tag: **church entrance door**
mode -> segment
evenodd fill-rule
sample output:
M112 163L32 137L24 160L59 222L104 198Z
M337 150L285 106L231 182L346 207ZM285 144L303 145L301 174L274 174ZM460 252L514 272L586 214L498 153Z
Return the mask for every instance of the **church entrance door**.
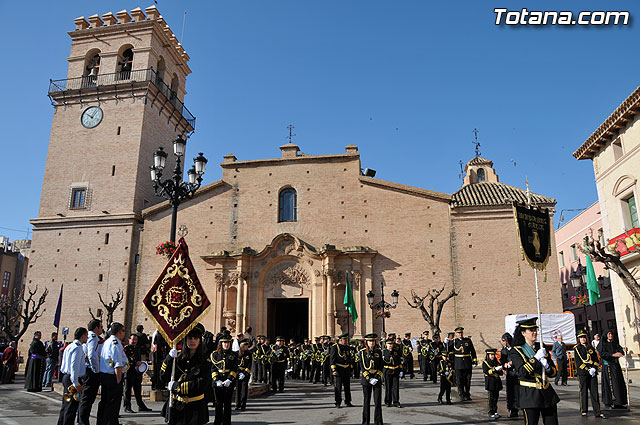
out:
M277 336L285 337L287 344L292 337L297 342L302 343L304 338L309 337L309 302L308 298L289 299L275 298L268 299L267 334L273 344Z

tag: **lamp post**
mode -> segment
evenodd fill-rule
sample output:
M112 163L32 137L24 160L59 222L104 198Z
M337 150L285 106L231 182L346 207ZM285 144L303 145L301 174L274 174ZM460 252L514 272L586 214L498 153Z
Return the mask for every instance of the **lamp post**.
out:
M181 159L185 153L186 144L186 140L180 136L173 141L173 152L176 159L176 164L171 177L165 180L161 180L162 174L166 164L166 159L168 155L161 146L153 155L153 166L150 167L151 177L154 184L154 190L156 195L168 199L173 208L172 212L170 241L175 243L177 217L178 207L182 201L192 198L196 191L201 185L203 175L205 171L207 160L201 151L194 159L194 165L187 171L188 181L183 181L183 176L181 164Z
M586 293L586 268L582 267L581 263L579 258L579 261L575 271L572 272L570 276L571 283L573 287L576 294L583 295ZM589 331L587 312L586 304L583 304L584 313L585 317L585 322L587 330Z
M368 304L372 310L377 310L382 311L383 337L386 337L386 333L385 322L386 318L385 314L387 310L396 308L398 303L399 293L397 290L394 290L391 295L392 299L392 303L390 304L385 301L384 296L384 286L385 284L383 280L381 280L381 300L377 303L374 304L374 299L375 295L371 289L366 295Z

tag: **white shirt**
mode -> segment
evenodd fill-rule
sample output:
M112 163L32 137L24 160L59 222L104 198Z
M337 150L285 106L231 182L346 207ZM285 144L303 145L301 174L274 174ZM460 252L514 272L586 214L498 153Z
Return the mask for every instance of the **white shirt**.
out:
M121 340L120 342L114 334L102 344L103 346L100 352L100 369L99 367L100 373L115 374L115 368L119 367L123 367L128 364L128 359L125 355Z
M87 366L86 367L85 355L82 344L79 340L75 340L65 348L60 369L61 373L70 375L70 379L73 385L79 385L79 378L85 375Z
M83 344L83 348L86 358L88 362L87 367L96 374L100 372L99 366L100 350L102 346L99 342L99 336L92 331L88 331L88 339L87 343Z

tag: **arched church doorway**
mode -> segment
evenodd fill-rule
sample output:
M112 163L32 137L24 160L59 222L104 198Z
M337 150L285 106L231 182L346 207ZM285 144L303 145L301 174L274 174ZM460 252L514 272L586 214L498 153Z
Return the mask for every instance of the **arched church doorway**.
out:
M287 343L292 339L298 342L302 343L305 338L309 337L309 298L271 298L267 300L267 335L273 343L278 336L284 337Z

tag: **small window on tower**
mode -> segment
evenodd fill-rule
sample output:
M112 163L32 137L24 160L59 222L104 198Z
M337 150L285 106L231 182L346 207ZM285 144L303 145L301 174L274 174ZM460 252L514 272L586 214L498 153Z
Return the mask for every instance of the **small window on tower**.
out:
M71 208L85 208L86 200L86 188L74 188L72 191L71 204Z
M119 55L118 62L118 71L117 75L119 80L128 80L131 78L131 74L133 61L133 53L132 48L129 47L122 51L123 52Z
M483 168L479 168L477 171L477 181L480 182L484 181L486 180L485 171Z
M297 195L295 189L290 187L284 189L280 192L279 199L279 213L278 222L293 222L297 221Z

